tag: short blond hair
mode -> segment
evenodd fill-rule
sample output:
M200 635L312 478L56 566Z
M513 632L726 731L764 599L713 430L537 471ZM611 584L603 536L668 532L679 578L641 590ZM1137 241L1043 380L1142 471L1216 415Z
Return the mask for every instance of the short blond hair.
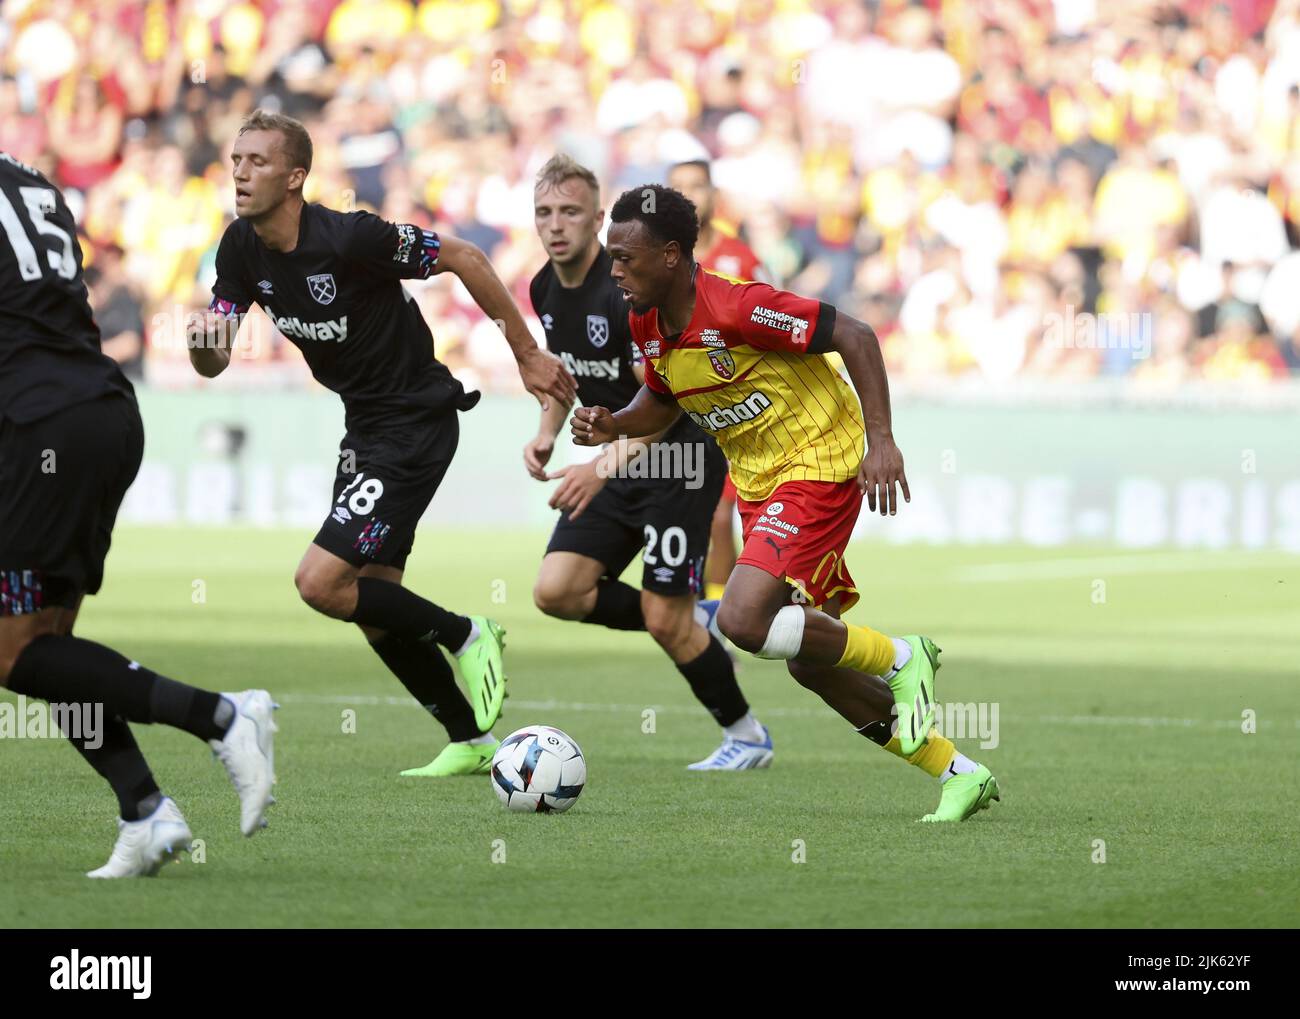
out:
M310 172L313 154L313 146L308 132L303 124L294 118L283 114L266 111L259 108L255 110L245 118L239 130L239 135L249 131L274 131L280 133L283 139L283 148L290 161L291 168L302 167L306 172Z
M557 186L570 179L580 179L587 183L599 204L600 190L598 181L594 173L566 153L560 152L552 156L539 170L536 180L536 187Z

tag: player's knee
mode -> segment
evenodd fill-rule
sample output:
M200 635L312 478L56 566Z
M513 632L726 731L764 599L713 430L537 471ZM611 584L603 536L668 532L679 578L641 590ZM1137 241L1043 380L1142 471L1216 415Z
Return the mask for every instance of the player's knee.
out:
M294 578L295 585L302 600L313 609L325 615L340 618L347 614L345 602L346 590L319 571L299 567Z
M643 592L642 601L642 610L647 632L661 647L670 650L688 641L694 622L694 605L690 600L657 597Z
M725 500L720 500L714 511L712 519L712 530L715 535L721 531L730 537L732 530L733 522L734 506Z
M11 673L26 647L35 640L46 635L58 635L64 632L59 625L60 617L70 613L53 610L45 610L32 614L0 617L0 687L8 687ZM70 616L75 619L75 612Z
M567 585L556 583L545 578L539 578L533 589L533 597L535 606L546 615L562 619L573 620L582 618L581 597Z
M34 630L27 628L23 630L4 634L0 638L0 687L8 687L10 675L18 659L28 644L37 637L47 632L53 632L52 628L41 628Z
M750 654L755 653L763 648L771 623L771 617L761 615L757 617L723 598L716 617L718 628L731 643Z

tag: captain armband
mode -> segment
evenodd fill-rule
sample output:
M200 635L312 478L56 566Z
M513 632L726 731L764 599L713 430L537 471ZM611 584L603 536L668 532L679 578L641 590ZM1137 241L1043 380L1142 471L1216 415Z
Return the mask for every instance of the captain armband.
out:
M226 320L236 319L247 313L250 305L241 305L226 299L214 297L209 306L209 311Z

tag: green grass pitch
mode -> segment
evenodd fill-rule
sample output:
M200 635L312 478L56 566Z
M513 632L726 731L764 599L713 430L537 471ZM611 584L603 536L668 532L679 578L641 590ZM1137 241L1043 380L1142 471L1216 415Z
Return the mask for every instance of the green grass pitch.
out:
M264 685L281 700L277 788L270 829L247 841L238 836L236 799L220 767L193 737L158 727L135 728L162 788L177 799L204 846L204 862L182 858L153 881L89 882L81 874L106 860L115 835L113 796L63 740L0 740L6 778L0 802L0 924L24 926L508 926L516 924L644 926L1294 926L1300 923L1300 823L1294 801L1300 773L1300 568L1282 554L852 546L848 560L867 594L849 618L892 633L928 632L945 648L939 700L998 705L998 746L962 738L958 748L991 766L1003 785L1003 802L961 826L916 824L937 803L938 783L864 741L775 664L744 658L739 677L757 715L773 729L777 755L770 771L697 775L683 768L716 746L717 729L648 637L544 619L531 604L531 582L545 535L421 531L408 577L413 589L460 611L489 611L507 625L512 696L497 735L529 723L553 723L573 735L588 756L589 786L566 815L509 815L482 776L456 780L401 780L396 772L431 760L444 738L349 627L317 616L297 601L291 578L308 533L123 529L116 538L104 591L84 608L79 631L180 680L222 690ZM654 733L643 732L645 710L654 709ZM355 733L343 732L347 710L355 711Z

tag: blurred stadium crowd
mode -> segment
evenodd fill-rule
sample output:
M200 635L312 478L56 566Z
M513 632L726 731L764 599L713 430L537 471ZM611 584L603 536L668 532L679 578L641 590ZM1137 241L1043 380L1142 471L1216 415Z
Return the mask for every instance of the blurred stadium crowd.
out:
M532 174L559 147L591 166L606 186L606 206L623 188L663 179L674 161L711 158L720 217L739 225L776 280L870 321L882 337L891 370L906 379L966 379L980 386L1008 379L1124 376L1143 386L1175 388L1194 379L1260 384L1300 372L1300 1L935 0L922 4L820 0L146 0L5 0L0 8L0 148L42 169L67 192L78 219L106 349L153 385L196 384L177 339L184 311L207 304L216 244L234 206L226 156L242 116L261 105L303 118L316 142L308 199L447 230L481 245L527 311L527 283L544 258L532 227ZM431 323L441 357L470 384L506 390L518 385L509 351L458 285L440 278L411 288ZM302 361L262 318L236 372L247 385L308 385Z

